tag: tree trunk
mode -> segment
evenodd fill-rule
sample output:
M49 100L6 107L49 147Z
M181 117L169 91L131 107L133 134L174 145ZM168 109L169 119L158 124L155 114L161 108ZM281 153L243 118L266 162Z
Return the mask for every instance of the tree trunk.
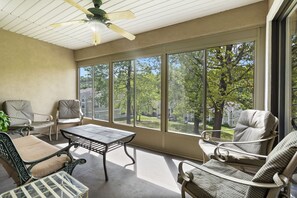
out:
M216 109L215 108L214 121L213 130L221 130L222 120L223 116L223 112L224 102L222 102L220 106L220 108ZM220 133L213 133L213 135L211 136L218 138L220 138Z
M195 113L194 118L194 134L200 134L199 129L199 115L198 117Z
M132 70L131 63L128 67L127 80L126 86L127 94L127 110L126 108L127 115L126 122L127 124L131 124L131 68Z

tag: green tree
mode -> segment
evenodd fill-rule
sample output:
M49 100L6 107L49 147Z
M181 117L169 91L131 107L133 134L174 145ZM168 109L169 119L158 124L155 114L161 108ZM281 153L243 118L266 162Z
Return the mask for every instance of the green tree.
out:
M134 69L132 65L133 60L125 60L127 61L122 61L114 62L113 66L114 74L114 100L116 101L114 109L120 109L121 113L126 113L126 122L127 124L131 124L131 117L133 110L132 98L134 97Z
M142 58L136 59L136 114L138 118L138 121L141 121L141 114L145 112L147 113L151 113L155 110L157 105L158 105L161 98L161 92L160 94L161 86L161 56L156 56L152 57Z
M176 116L178 121L182 124L187 123L190 118L188 116L193 117L194 125L192 131L187 131L187 132L199 134L199 124L203 117L202 105L203 95L203 82L204 60L204 51L203 50L199 51L195 51L169 55L169 105L171 113Z
M254 42L245 42L238 44L234 44L207 49L207 100L208 108L214 112L214 122L213 129L217 130L221 129L223 113L226 102L233 102L241 105L241 109L251 108L253 103L253 96L254 82L253 78L254 62Z
M109 65L107 64L100 64L95 66L94 67L94 109L96 113L97 110L97 112L101 110L108 110L109 102ZM100 117L96 117L97 115L95 114L95 118L101 118L99 113L99 116Z

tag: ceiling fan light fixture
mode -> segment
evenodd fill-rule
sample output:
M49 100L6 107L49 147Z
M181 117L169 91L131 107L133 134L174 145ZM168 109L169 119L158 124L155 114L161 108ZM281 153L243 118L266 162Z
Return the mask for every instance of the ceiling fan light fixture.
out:
M106 27L104 24L98 21L91 21L90 23L90 27L93 32L100 32L101 33Z
M100 36L102 32L106 27L104 24L98 21L94 21L90 22L90 27L92 31L92 35L93 33L92 38L93 43L96 47L96 45L100 44L101 40L101 37Z
M93 34L92 41L95 46L99 44L100 44L101 40L100 33L98 32L93 32Z

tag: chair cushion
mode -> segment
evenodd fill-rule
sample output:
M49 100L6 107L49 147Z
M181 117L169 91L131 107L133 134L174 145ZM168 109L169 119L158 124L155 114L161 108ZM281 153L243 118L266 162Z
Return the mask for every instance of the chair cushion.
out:
M58 148L43 141L35 137L35 136L30 135L28 136L27 136L15 139L12 140L22 159L26 161L31 161L40 159L58 151L60 150ZM65 155L63 155L59 157L54 157L40 163L34 166L31 171L32 175L37 178L40 178L50 174L62 168L65 162L70 162L70 158Z
M80 123L81 121L81 119L79 118L72 118L70 119L58 119L57 122L59 124L65 124Z
M241 113L238 121L235 128L234 138L233 141L235 142L242 141L246 141L259 140L267 137L272 135L272 134L275 129L278 120L268 111L250 110L246 110ZM254 144L251 146L250 144L246 144L238 145L241 149L247 152L248 152L256 154L267 155L267 142L264 142L260 143Z
M245 155L236 152L230 151L229 152L228 159L228 163L238 163L246 165L262 166L265 162L265 160L261 160L258 158L253 156ZM217 145L216 144L212 144L201 139L199 141L199 145L203 151L208 157L210 159L215 159L214 152L215 149ZM229 148L236 149L236 150L245 152L245 151L235 145L231 144L227 144L229 145L225 145ZM227 154L226 150L222 149L220 149L220 151L222 155Z
M208 198L213 197L220 197L233 198L244 197L248 188L246 185L242 185L237 183L222 179L211 174L205 172L198 169L194 169L191 171L195 179L185 185L187 189L198 197ZM224 163L220 162L216 160L211 160L206 163L202 165L208 168L229 176L231 176L242 179L249 180L249 182L252 178L252 176Z
M271 152L268 156L266 162L256 174L253 179L253 181L262 182L273 182L272 176L277 172L282 173L285 168L288 164L289 162L297 151L297 131L295 131L288 134Z
M297 151L297 131L295 131L290 133L279 143L277 145L271 152L268 156L266 162L259 170L255 175L252 180L252 181L256 182L260 182L269 183L273 182L273 175L276 173L282 173L286 167ZM264 195L266 192L266 190L250 187L249 189L249 193L250 197L254 197L254 193L257 194L260 192Z
M22 100L8 100L3 103L3 108L6 113L9 117L15 117L20 118L33 120L34 117L30 101ZM26 123L26 122L19 120L11 120L14 121L10 124L13 125L17 125Z
M59 117L60 119L64 119L79 118L80 116L80 104L79 100L60 100L58 105L59 113Z
M50 121L46 121L42 122L32 122L31 126L30 124L31 130L35 130L47 127L53 126L54 124L54 122Z

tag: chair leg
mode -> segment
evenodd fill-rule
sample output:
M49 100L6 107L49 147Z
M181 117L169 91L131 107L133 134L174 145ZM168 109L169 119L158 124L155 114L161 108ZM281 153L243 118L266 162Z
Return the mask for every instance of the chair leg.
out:
M181 191L181 197L184 198L185 198L185 188L186 182L184 181L182 182Z
M58 124L56 124L56 140L58 140L58 135L59 129L58 128Z
M203 151L203 164L206 163L206 155Z
M49 128L49 140L52 141L51 135L52 127L51 125Z

